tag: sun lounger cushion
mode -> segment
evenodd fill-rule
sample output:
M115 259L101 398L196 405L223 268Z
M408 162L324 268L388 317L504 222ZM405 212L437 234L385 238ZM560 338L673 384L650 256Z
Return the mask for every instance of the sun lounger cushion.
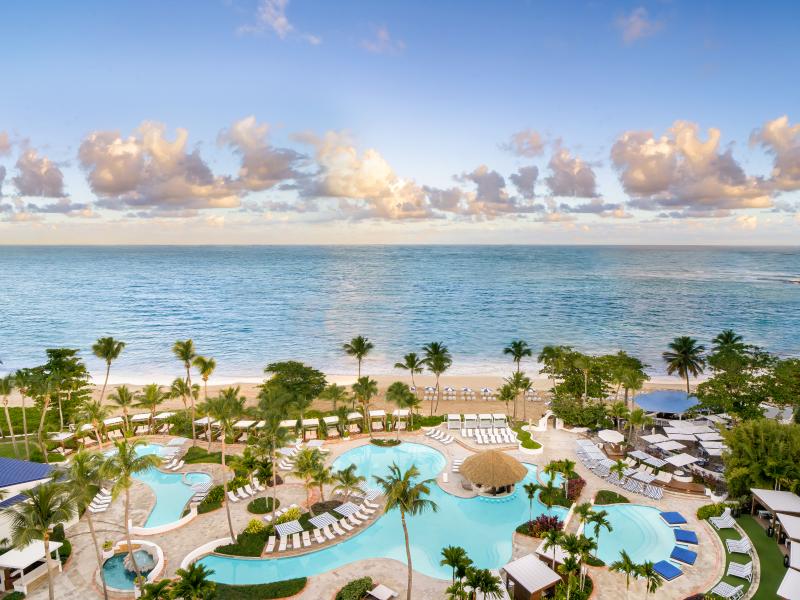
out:
M694 564L697 558L697 553L686 548L679 546L675 546L670 556L670 558L679 562L690 565Z
M678 512L661 512L660 515L663 520L669 525L673 525L686 524L687 522L685 518Z
M693 531L678 528L678 529L673 529L676 541L682 543L694 544L698 544L698 539L697 534Z
M658 562L653 566L654 570L660 574L666 581L670 581L678 577L683 574L682 570L668 561L664 560Z

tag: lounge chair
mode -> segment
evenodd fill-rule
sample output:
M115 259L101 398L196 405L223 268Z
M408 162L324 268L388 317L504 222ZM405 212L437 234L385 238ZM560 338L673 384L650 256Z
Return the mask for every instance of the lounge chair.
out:
M286 550L287 546L287 536L286 538L285 536L280 538L280 541L278 550L282 552Z
M317 543L320 544L324 543L325 539L324 538L321 534L320 529L314 529L313 532L314 537Z
M261 484L259 480L258 479L254 477L253 482L254 488L259 492L263 491L265 490L265 486Z
M359 526L363 523L355 514L353 514L346 518L352 525Z
M690 544L698 544L698 539L697 535L694 531L677 528L673 530L676 542Z
M180 469L184 466L185 462L186 461L181 460L170 470L176 471Z
M718 596L727 600L737 600L743 596L744 585L740 585L735 587L721 580L710 592L713 595Z
M370 507L366 506L366 502L360 506L360 511L369 516L375 513L375 509Z
M301 542L300 535L299 533L295 533L291 535L292 545L292 549L299 549L301 546Z
M379 507L379 505L373 503L368 500L364 500L364 505L372 509L378 509Z
M250 496L255 496L257 492L253 490L250 484L246 484L243 489Z
M687 523L686 519L678 512L663 512L659 513L660 517L664 520L667 525L672 526L682 525Z
M236 494L239 498L243 500L248 498L251 496L243 489L245 488L241 487L236 490Z
M274 535L270 535L268 541L266 548L266 552L269 553L273 552L274 550L276 540L276 536Z
M311 545L310 533L307 531L303 531L302 533L302 537L303 547L307 547Z
M749 538L741 538L743 539L734 540L730 539L726 540L726 545L729 553L733 553L750 554L752 547Z
M104 505L99 507L94 507L90 505L87 509L90 512L94 514L105 512L108 508L108 505Z
M343 528L347 531L352 531L353 529L353 525L357 525L357 523L353 523L346 518L342 518L339 522L342 528Z
M367 596L374 598L377 600L390 600L397 597L398 593L391 589L381 584L379 584L374 588L367 593Z
M727 573L728 576L733 576L752 581L752 570L753 564L751 560L751 562L744 564L737 563L733 562L729 563Z
M666 560L662 560L653 565L654 570L660 574L666 581L671 581L682 575L683 571L675 565Z
M327 540L333 540L335 537L335 535L331 530L330 526L326 526L322 528L322 532L324 536Z
M731 508L726 508L722 515L718 517L709 517L709 521L715 528L720 529L735 528L735 522L731 514Z
M335 534L339 535L340 536L346 535L345 531L340 527L338 522L332 524L331 527Z
M449 481L449 475L446 471L442 473L442 479L443 483L448 483Z
M697 557L697 553L681 546L675 546L670 556L671 559L684 564L692 566L696 561Z
M229 490L227 492L227 496L230 501L234 503L238 502L240 499L235 495L233 491Z

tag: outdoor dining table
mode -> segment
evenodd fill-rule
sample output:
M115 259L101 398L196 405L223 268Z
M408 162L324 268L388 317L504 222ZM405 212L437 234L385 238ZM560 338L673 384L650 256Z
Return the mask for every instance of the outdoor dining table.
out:
M275 526L275 530L279 537L288 537L294 534L303 532L303 528L298 520L293 520L287 522L278 524Z

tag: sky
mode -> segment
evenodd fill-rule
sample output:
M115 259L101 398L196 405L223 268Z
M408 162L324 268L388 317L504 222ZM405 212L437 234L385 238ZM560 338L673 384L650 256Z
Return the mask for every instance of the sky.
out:
M221 0L170 2L142 0L135 2L25 2L0 4L0 244L297 244L384 243L713 244L796 245L800 240L800 82L798 74L800 3L688 2L398 1Z

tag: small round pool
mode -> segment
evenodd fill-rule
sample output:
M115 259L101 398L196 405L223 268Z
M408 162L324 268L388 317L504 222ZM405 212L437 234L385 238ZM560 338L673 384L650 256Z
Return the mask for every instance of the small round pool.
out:
M631 504L618 504L620 505L596 506L595 510L605 510L608 514L607 518L612 527L612 531L602 528L599 533L598 555L607 565L619 559L621 550L625 550L636 562L650 561L655 562L668 559L675 545L675 538L672 529L663 522L659 515L659 510L653 507ZM584 534L594 539L594 527L588 523Z
M103 565L104 578L108 587L123 590L134 590L135 574L127 570L123 564L128 552L123 552L114 555L105 561ZM138 565L142 566L147 565L153 565L148 569L144 570L142 574L147 575L154 568L152 556L144 550L135 550L134 553Z

